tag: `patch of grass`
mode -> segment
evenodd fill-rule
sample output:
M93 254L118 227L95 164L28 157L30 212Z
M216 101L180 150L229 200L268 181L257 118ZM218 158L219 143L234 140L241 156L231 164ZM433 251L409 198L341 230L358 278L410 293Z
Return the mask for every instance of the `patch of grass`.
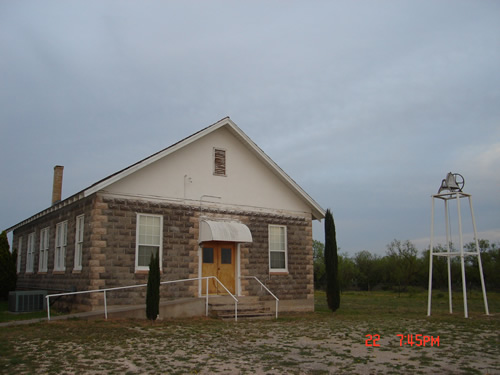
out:
M277 362L277 366L282 367L290 367L297 366L299 363L295 361L289 360L282 360Z
M8 301L0 301L0 323L4 322L13 321L25 320L38 319L42 319L47 317L47 312L45 311L28 312L14 313L8 311Z

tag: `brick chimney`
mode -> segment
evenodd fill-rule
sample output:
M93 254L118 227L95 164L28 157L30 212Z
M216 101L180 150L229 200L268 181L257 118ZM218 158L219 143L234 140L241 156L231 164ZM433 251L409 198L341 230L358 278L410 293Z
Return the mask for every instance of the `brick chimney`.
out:
M52 197L52 204L54 204L60 201L62 196L62 188L63 174L64 166L55 165L54 170L53 186Z

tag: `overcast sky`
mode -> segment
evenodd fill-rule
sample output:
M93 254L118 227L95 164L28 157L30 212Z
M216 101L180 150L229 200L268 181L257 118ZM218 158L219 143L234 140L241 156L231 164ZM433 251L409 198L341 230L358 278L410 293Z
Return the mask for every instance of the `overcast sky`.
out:
M333 210L339 247L350 255L365 249L382 256L392 239L411 240L420 250L429 246L431 201L447 171L457 172L465 176L465 191L472 195L479 237L500 243L500 1L492 1L230 1L103 1L0 1L0 229L7 228L50 206L53 165L65 165L63 198L227 116L228 116L323 207ZM472 230L467 202L462 200L465 241ZM322 223L314 225L314 238L323 240Z

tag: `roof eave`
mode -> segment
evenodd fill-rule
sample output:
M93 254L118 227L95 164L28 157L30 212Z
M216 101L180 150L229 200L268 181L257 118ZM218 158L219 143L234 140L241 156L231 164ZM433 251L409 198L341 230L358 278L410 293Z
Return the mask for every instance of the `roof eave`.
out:
M84 195L87 196L104 189L112 184L133 173L145 167L170 154L180 149L210 133L224 125L225 125L228 120L232 123L228 116L211 125L206 128L159 152L107 178L106 178L84 190Z
M76 194L54 205L7 229L7 232L13 231L19 227L75 201L89 196L104 189L112 184L137 171L176 151L192 143L224 126L228 126L229 130L257 155L260 159L264 161L283 182L298 194L307 204L311 208L313 220L322 220L325 216L325 210L316 202L289 176L259 147L227 116L217 122L182 140L177 143L130 166L112 175L107 177Z
M325 217L326 211L312 198L285 172L256 144L233 122L228 117L227 121L232 129L233 133L246 143L257 155L269 165L271 165L275 174L299 195L308 205L311 208L313 219L321 221Z
M82 191L54 204L50 207L49 207L26 219L4 230L8 233L13 231L22 226L30 223L46 215L59 209L75 202L85 197Z

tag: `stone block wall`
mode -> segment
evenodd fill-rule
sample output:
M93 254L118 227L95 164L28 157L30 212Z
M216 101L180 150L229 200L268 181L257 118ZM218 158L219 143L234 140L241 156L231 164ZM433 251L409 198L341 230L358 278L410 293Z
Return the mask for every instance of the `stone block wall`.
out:
M89 243L91 236L91 214L94 197L88 197L62 207L24 225L14 230L12 248L17 249L21 260L21 267L18 275L17 290L46 290L50 293L58 293L74 291L88 290L90 286L90 267L85 267L80 271L74 270L75 241L76 227L76 217L84 213L84 244ZM65 257L65 271L54 271L56 225L64 221L68 221L67 234L67 243ZM49 240L47 272L39 272L40 246L41 229L49 228ZM68 310L75 308L85 310L89 300L88 294L79 296L63 297L59 299L63 307ZM30 233L34 233L34 257L33 272L26 273L28 237ZM82 261L84 265L89 264L90 254L85 247L82 254ZM22 248L18 250L19 238L22 237Z
M163 215L163 255L161 281L185 279L198 277L199 263L199 226L200 216L199 207L144 200L112 197L98 193L61 208L15 230L12 247L17 247L19 237L23 236L21 271L18 275L18 289L43 289L55 292L75 288L80 291L146 284L148 271L135 271L137 213ZM248 226L252 234L253 243L240 245L240 266L241 276L256 276L282 301L305 301L312 306L314 298L312 234L311 216L296 216L204 207L202 215L209 219L228 219L238 221ZM285 225L287 229L287 239L288 273L269 273L269 262L268 227L270 225ZM68 229L66 255L66 271L54 273L55 230L57 223L68 219ZM107 292L107 305L126 304L132 305L145 303L146 287ZM198 296L198 282L188 282L161 286L161 300ZM103 292L89 295L85 294L64 298L66 304L74 310L103 309ZM76 216L85 214L85 221L82 271L73 271L76 223ZM38 273L40 230L50 226L49 240L48 273ZM35 249L34 272L26 275L26 252L28 235L35 231ZM241 283L243 295L260 295L266 298L272 298L261 292L260 286L256 281L242 278Z
M147 283L147 272L135 272L137 213L163 215L163 257L161 281L185 279L198 277L199 262L198 253L199 224L200 218L199 208L183 205L106 197L97 197L96 204L102 212L96 214L102 218L101 225L104 230L94 237L92 248L101 250L92 253L93 265L101 271L96 273L96 280L101 288L108 288ZM252 234L253 243L240 245L240 266L241 276L256 276L272 290L281 300L314 300L312 233L312 223L310 218L303 216L293 216L211 208L204 208L202 216L214 220L236 220L248 226ZM288 261L288 274L269 274L268 228L270 224L287 226ZM168 299L198 296L198 282L187 282L161 287L161 299ZM108 304L139 304L145 302L146 288L135 289L108 293ZM246 295L262 295L267 298L265 294L260 293L260 286L252 279L241 279L242 293ZM97 305L102 304L100 300Z
M93 245L94 253L92 257L95 267L99 270L95 272L95 280L99 283L101 288L110 288L133 285L147 284L148 271L135 271L136 239L137 213L163 215L163 252L161 281L167 281L192 278L198 277L198 231L194 228L198 226L193 208L186 206L132 199L124 199L109 197L98 197L100 214L103 218L101 224L102 230L99 235L95 236ZM145 303L146 293L146 287L108 292L108 304L140 304ZM195 281L165 285L160 287L161 299L197 297L198 289Z
M248 225L252 233L253 241L248 248L248 263L245 267L249 276L257 276L280 300L314 300L313 262L312 239L312 222L309 218L275 215L252 216ZM268 227L270 225L285 225L287 229L287 249L288 273L269 273L269 262ZM250 281L248 288L249 294L256 294L261 287L255 283Z
M307 300L313 304L314 298L314 289L312 235L312 220L310 216L293 216L281 214L272 214L234 210L204 209L204 217L212 219L228 219L238 221L248 226L252 235L253 243L240 245L240 266L241 276L255 276L262 282L281 300ZM287 243L288 273L269 273L269 225L284 225L287 229ZM258 295L266 299L273 299L267 292L262 292L259 284L255 280L241 278L242 295Z

